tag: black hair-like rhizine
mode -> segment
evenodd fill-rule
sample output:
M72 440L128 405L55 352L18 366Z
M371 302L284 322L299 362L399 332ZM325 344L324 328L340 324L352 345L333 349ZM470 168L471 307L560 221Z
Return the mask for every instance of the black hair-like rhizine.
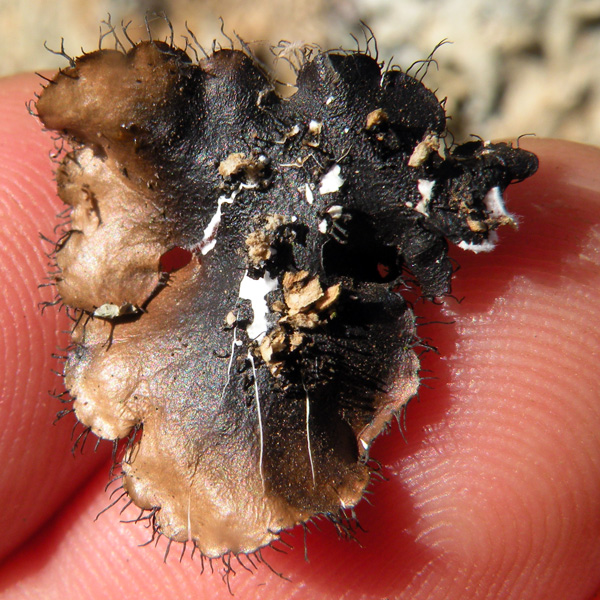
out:
M208 558L249 555L278 539L282 531L324 514L342 528L370 481L369 448L374 439L417 392L419 382L415 317L402 295L406 278L416 279L424 297L432 299L449 293L452 265L447 255L448 242L478 252L493 249L498 226L514 222L501 197L506 187L535 173L536 156L508 144L477 141L445 148L446 116L440 101L418 80L398 69L385 70L367 53L311 52L297 72L297 92L287 100L277 95L270 79L246 52L221 48L198 62L172 44L154 41L133 44L130 50L101 50L72 60L43 91L36 105L41 121L71 145L57 172L59 194L70 207L70 229L56 245L57 270L52 277L62 301L77 314L64 374L79 422L103 439L129 439L122 463L123 490L160 537L191 544Z

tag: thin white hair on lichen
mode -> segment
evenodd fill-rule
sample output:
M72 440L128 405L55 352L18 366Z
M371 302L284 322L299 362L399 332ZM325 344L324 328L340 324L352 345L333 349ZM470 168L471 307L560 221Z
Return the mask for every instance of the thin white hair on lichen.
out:
M233 328L233 337L231 345L230 356L227 366L227 372L226 381L222 390L221 395L221 400L223 401L227 389L230 384L231 380L231 372L233 364L235 357L235 351L238 344L237 333L238 328L236 324ZM239 310L236 319L236 323L239 318Z
M129 20L126 24L122 19L120 25L122 34L132 49L137 44L131 39L128 33L128 29L131 25L133 21Z
M220 51L225 50L235 50L235 44L233 38L226 33L225 32L225 28L224 19L221 17L219 17L221 24L220 30L221 34L229 44L229 46L225 45L225 46L218 40L214 37L211 47L211 51L213 54Z
M312 478L313 486L314 488L316 485L316 479L315 468L313 458L311 441L310 424L310 400L308 392L305 387L306 396L305 397L305 406L306 410L305 415L305 432L307 444L307 449Z
M268 48L274 57L274 65L276 66L279 61L282 60L288 63L293 72L297 75L304 65L312 60L315 55L322 52L321 47L317 44L312 44L299 40L295 41L281 40L277 44Z
M516 141L516 148L520 149L521 148L520 143L521 143L521 139L527 137L537 137L537 134L533 132L523 134L519 135Z
M169 33L168 42L171 49L175 49L174 38L174 29L172 24L165 13L162 13L162 16L166 23L169 30Z
M254 392L257 416L259 435L259 471L263 489L263 493L265 490L265 483L263 467L264 451L264 434L263 429L261 405L256 368L254 358L250 350L248 352L247 358L250 362L252 370L254 386Z
M233 38L228 35L225 31L225 25L223 17L219 17L220 23L221 23L220 30L221 34L229 43L229 48L227 49L234 50L235 48L235 44ZM223 49L222 47L219 49Z

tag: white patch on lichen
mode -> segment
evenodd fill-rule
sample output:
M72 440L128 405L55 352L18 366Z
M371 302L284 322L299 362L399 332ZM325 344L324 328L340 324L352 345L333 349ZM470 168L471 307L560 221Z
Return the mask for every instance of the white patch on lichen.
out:
M479 245L471 242L461 241L458 245L461 249L471 251L475 253L485 252L489 252L493 250L497 243L498 239L498 235L496 231L490 231L489 234L488 239L483 241Z
M326 212L330 215L333 220L337 220L338 219L342 216L343 211L343 207L339 205L333 205L329 208L328 208Z
M429 204L432 198L434 186L437 183L433 180L419 179L417 184L418 190L422 198L420 202L415 206L414 210L426 216L429 216L428 209Z
M308 128L310 134L315 135L319 135L321 132L323 127L323 123L315 120L311 120L309 123Z
M270 311L266 299L267 294L278 287L278 282L276 278L272 279L266 271L262 278L257 279L253 279L248 276L247 270L239 287L239 298L250 300L253 313L253 321L246 328L247 333L250 338L259 342L262 340L268 329L268 324L267 317Z
M341 165L335 164L323 177L320 184L319 193L323 195L339 191L344 183L344 180L341 176Z
M323 234L326 234L328 230L328 224L326 220L324 219L320 221L318 227L319 232Z
M335 99L334 96L329 96L326 101L326 105L330 105L334 100Z
M238 194L243 190L256 188L257 184L240 184L238 189L234 190L229 197L223 196L219 197L217 203L217 209L204 231L203 240L192 249L193 252L200 251L203 256L212 251L216 245L219 226L222 218L222 208L223 204L233 204Z
M311 188L309 183L305 183L304 189L306 200L309 205L312 205L314 201L314 195Z
M105 319L115 319L122 316L129 315L133 315L141 312L141 309L136 305L129 303L123 303L121 306L109 303L106 303L96 308L92 314L92 316Z
M500 187L497 186L489 189L484 198L484 203L489 214L494 219L498 219L504 217L508 217L512 216L507 211L504 202L503 196Z
M217 209L204 231L204 236L198 247L203 256L204 255L208 254L216 245L218 229L222 218L222 204L232 204L238 192L236 189L230 197L220 196L217 202Z

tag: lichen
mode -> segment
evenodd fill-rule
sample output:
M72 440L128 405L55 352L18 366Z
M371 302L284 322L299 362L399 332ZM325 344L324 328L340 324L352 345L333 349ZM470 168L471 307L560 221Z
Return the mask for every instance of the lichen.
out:
M151 511L157 531L178 542L190 541L207 557L251 552L278 539L280 532L319 515L336 516L358 504L370 480L369 451L372 441L417 392L419 382L415 317L399 291L408 275L417 281L426 299L449 294L452 267L447 255L448 241L476 251L493 247L497 227L510 221L501 198L505 187L536 172L536 157L506 143L472 142L440 148L446 137L446 116L440 102L422 83L397 68L383 70L373 57L360 53L314 52L298 71L297 91L289 100L277 97L269 78L245 52L223 49L197 62L169 43L141 42L126 52L103 50L84 55L59 72L40 96L36 107L45 126L60 133L71 147L57 173L59 195L71 208L71 233L58 245L56 285L64 303L81 315L72 330L73 346L65 365L65 379L79 420L101 438L121 439L141 429L122 461L123 486L137 507ZM174 268L164 270L164 257L178 249L191 258Z

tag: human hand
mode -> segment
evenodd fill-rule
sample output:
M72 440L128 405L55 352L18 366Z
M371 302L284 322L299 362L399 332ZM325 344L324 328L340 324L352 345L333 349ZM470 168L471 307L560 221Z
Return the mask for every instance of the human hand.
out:
M490 256L453 251L461 267L452 290L462 303L447 299L443 308L418 302L414 309L426 322L443 321L455 323L422 325L420 332L440 350L440 358L429 352L422 363L435 379L424 381L419 400L412 400L406 415L405 442L397 431L377 441L372 451L389 480L373 483L372 507L363 501L357 513L365 532L357 531L358 543L338 539L332 527L324 522L306 539L309 562L305 562L302 529L283 536L294 548L285 555L266 549L261 555L292 582L279 578L263 565L251 576L233 558L230 584L237 597L462 599L589 600L600 586L600 379L598 364L600 307L596 296L600 286L600 150L562 142L527 140L525 145L540 156L540 173L507 191L510 210L522 218L518 231L500 231L501 242ZM142 525L120 524L138 513L129 508L119 517L120 504L93 520L110 501L104 488L108 478L111 444L102 441L96 454L90 439L82 456L70 457L70 417L51 428L55 413L62 407L46 393L60 384L50 372L52 351L67 342L55 333L70 324L54 309L41 314L36 304L53 294L36 289L47 273L38 232L51 233L61 209L47 156L53 144L24 109L38 83L32 76L1 81L0 102L3 108L0 186L2 265L3 378L0 493L4 509L0 517L0 552L5 558L0 570L0 597L49 599L138 597L230 597L220 575L224 564L213 560L214 574L188 551L180 563L181 546L173 545L165 565L166 539L154 547L139 548L151 535Z

